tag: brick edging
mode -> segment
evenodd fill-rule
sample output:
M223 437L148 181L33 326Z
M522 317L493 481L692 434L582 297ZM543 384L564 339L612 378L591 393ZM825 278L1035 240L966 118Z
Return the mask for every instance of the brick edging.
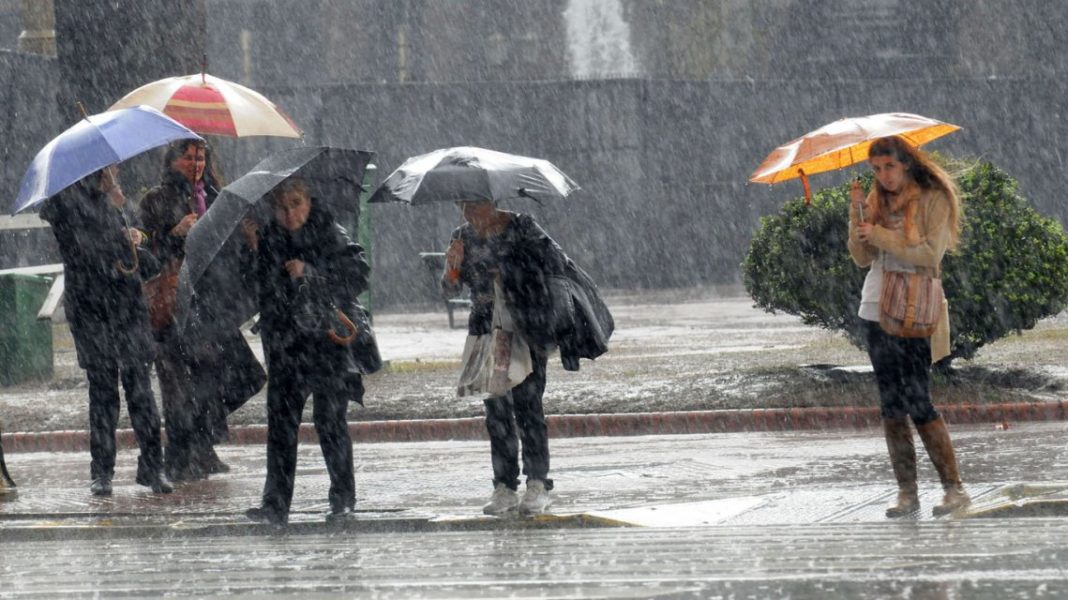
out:
M775 431L833 429L861 429L879 425L879 412L877 407L818 407L812 408L729 410L569 415L550 415L548 419L551 438L718 433L752 431ZM369 421L350 423L349 428L354 441L360 443L385 442L471 440L485 439L484 420L480 418ZM1068 400L1051 402L974 405L946 405L937 407L949 422L959 424L1065 420L1068 413ZM65 451L88 451L88 435L86 431L5 433L0 438L4 452ZM264 444L266 440L266 425L231 426L229 444ZM137 444L131 429L117 431L118 448L134 448ZM299 439L304 442L315 442L316 438L312 424L302 424Z

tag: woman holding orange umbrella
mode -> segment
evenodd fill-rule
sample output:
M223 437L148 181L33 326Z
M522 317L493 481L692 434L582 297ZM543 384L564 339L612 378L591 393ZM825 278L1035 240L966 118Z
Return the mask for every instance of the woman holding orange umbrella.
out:
M941 293L940 280L942 256L957 245L960 229L959 195L951 177L922 152L897 135L875 139L868 151L868 161L874 173L874 184L866 199L857 181L852 188L848 248L856 265L870 268L863 286L859 316L866 321L869 354L878 384L885 437L899 491L896 501L885 513L892 518L910 515L919 509L915 449L909 423L911 418L940 477L944 492L943 502L932 509L935 516L947 514L971 502L962 485L956 456L944 421L932 404L929 389L929 365L949 354L948 310ZM924 283L928 287L907 297L909 323L895 321L900 293L906 286L916 289ZM924 306L929 307L928 329L913 326Z

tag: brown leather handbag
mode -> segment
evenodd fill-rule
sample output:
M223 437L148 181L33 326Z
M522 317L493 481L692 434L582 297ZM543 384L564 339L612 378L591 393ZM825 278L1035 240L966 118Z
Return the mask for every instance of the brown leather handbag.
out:
M143 283L143 291L149 314L151 326L155 330L162 330L174 323L177 300L177 293L179 273L182 262L178 260L174 260L162 269L158 275Z
M885 332L898 337L915 338L930 337L936 329L942 314L944 295L941 280L924 274L895 271L884 271L880 299L880 325Z

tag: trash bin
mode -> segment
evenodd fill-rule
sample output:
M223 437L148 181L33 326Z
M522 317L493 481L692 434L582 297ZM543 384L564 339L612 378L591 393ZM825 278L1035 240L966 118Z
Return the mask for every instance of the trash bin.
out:
M9 386L29 380L50 379L53 373L53 350L51 321L38 321L37 314L45 300L52 284L52 278L32 275L6 274L0 276L0 385Z

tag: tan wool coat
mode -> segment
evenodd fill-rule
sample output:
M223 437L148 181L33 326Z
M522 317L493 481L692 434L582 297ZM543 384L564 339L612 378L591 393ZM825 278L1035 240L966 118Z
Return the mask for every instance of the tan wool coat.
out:
M924 189L915 184L911 184L902 192L905 209L904 226L900 231L886 228L879 224L874 225L868 243L857 239L856 226L860 221L856 208L851 205L848 247L853 260L859 267L869 267L878 257L880 251L888 252L897 259L913 265L921 273L937 278L941 278L941 262L951 240L951 209L949 197L940 189ZM934 363L950 354L948 303L944 301L942 315L936 330L931 338L931 358ZM877 192L873 189L867 200L869 207L878 201Z

